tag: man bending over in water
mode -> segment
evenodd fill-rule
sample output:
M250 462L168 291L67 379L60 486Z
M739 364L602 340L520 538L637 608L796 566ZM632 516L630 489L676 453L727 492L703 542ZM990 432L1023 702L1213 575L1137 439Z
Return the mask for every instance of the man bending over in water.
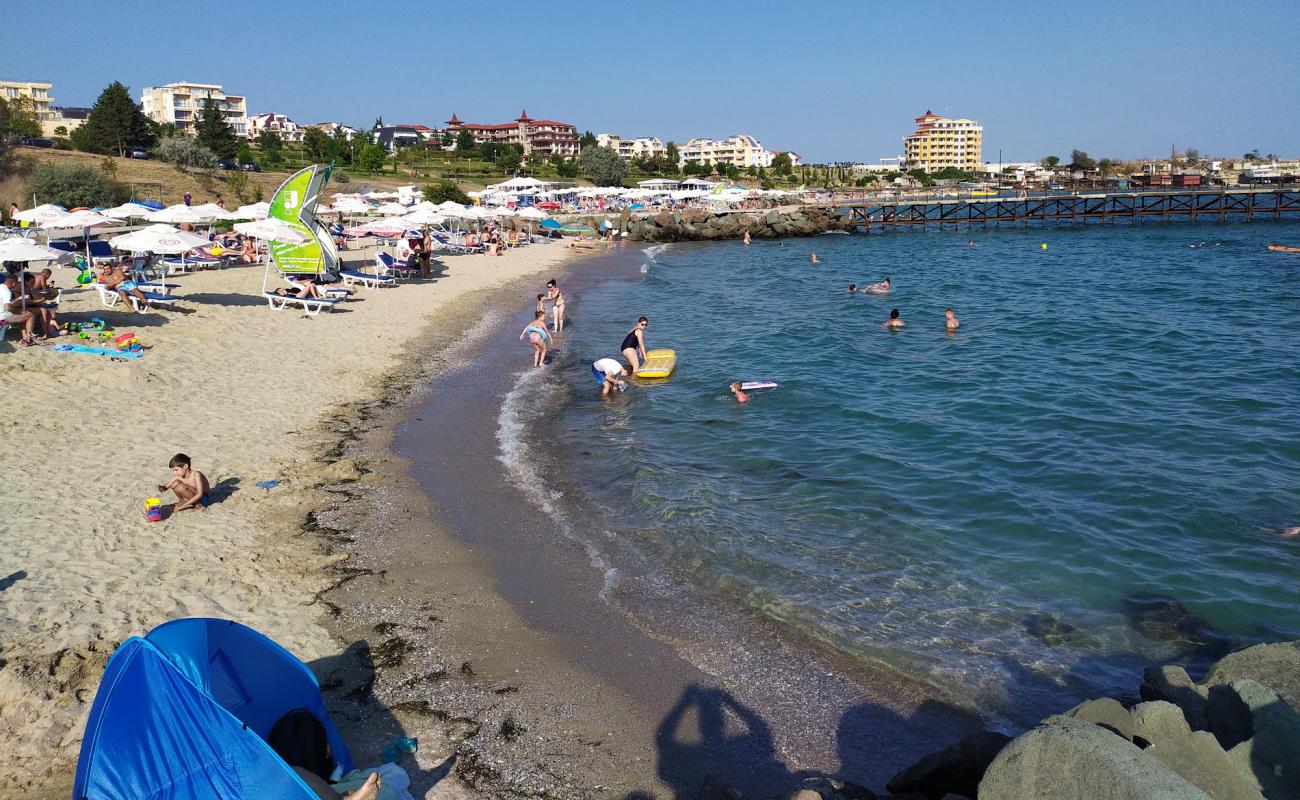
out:
M601 358L592 363L592 373L601 387L602 397L608 397L616 391L620 391L626 388L626 383L620 378L628 373L627 369L614 358Z

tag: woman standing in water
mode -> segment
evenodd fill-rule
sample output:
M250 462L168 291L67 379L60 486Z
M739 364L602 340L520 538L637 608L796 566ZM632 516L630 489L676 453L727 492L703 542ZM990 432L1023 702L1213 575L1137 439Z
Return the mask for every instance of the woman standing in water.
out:
M636 374L639 370L641 364L646 358L646 347L644 339L644 331L648 324L648 318L641 315L637 324L625 337L620 347L621 352L631 365L631 373Z
M563 331L564 322L565 298L559 289L556 281L553 279L546 283L547 291L546 300L552 303L553 332L560 333Z

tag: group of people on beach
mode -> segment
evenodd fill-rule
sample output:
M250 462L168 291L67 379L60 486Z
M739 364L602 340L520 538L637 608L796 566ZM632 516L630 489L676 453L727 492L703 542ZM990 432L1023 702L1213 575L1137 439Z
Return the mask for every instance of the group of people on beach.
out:
M59 326L56 313L59 290L53 285L51 269L47 268L38 273L24 271L5 274L0 289L0 324L22 326L23 333L18 342L18 347L31 347L39 341L59 336Z
M524 329L519 336L520 341L527 338L533 349L533 367L539 367L544 364L553 336L563 333L566 300L555 279L547 281L545 293L538 294L534 318ZM551 327L548 331L546 320L549 303L552 320Z

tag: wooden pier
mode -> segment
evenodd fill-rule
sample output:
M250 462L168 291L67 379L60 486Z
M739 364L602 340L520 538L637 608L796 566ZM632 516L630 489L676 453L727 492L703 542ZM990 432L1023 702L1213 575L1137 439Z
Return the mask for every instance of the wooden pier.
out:
M1035 196L977 197L945 199L925 198L886 198L834 201L828 204L833 211L849 215L856 225L869 231L874 227L945 225L964 226L1014 224L1075 224L1157 221L1251 221L1257 219L1281 220L1285 217L1300 219L1300 187L1243 187L1223 189L1169 189L1161 191L1115 192L1086 192Z

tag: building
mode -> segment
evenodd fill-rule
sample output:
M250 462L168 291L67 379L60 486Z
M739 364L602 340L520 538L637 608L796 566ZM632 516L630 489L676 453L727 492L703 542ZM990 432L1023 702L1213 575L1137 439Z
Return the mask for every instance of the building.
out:
M41 123L43 134L48 137L66 137L85 123L92 109L84 107L60 107L50 106L51 117Z
M341 132L343 136L347 141L351 141L354 137L360 134L361 130L336 122L323 122L305 126L309 128L320 130L330 137L334 137Z
M783 154L789 156L791 164L791 166L799 166L801 163L801 157L797 152L791 151L770 151L773 159L777 156Z
M144 114L160 124L173 124L178 131L192 134L207 99L212 99L239 137L249 137L249 128L246 100L244 96L226 94L220 85L178 82L156 87L146 87L142 93L142 109Z
M548 157L557 155L567 158L576 158L580 153L580 142L576 127L570 124L551 120L533 120L524 110L513 122L496 125L475 124L462 122L454 113L448 121L446 131L456 138L462 130L470 132L478 145L487 142L502 144L513 144L521 147L525 156L535 153Z
M597 146L606 147L614 151L625 160L640 159L647 160L653 158L667 156L667 149L661 140L656 137L641 137L625 139L615 134L609 133L601 133L597 135Z
M0 99L10 102L17 100L30 103L36 121L42 125L53 117L51 106L54 98L49 94L53 84L44 82L18 81L8 81L0 80Z
M708 164L732 164L739 168L754 167L770 167L775 153L765 150L760 142L753 137L743 134L736 134L726 139L716 140L697 138L690 140L679 149L679 166L684 166L688 163Z
M248 118L248 138L255 139L264 131L269 131L278 135L280 139L286 143L299 143L303 140L304 129L285 115L273 113L265 113L252 116Z
M403 148L420 145L437 135L437 132L423 125L413 124L399 124L397 125L375 127L370 133L372 141L383 146L391 153Z
M982 128L977 121L969 119L951 119L939 116L928 111L915 119L916 131L904 139L906 169L921 169L927 172L937 171L952 167L971 172L978 170L982 162Z

